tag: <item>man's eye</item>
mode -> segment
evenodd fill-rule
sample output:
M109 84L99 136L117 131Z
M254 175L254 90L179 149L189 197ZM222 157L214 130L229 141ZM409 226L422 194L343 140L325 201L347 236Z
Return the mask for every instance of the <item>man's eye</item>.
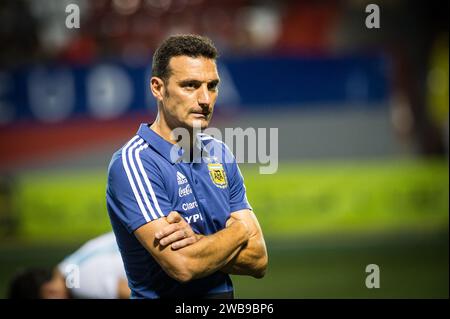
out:
M194 83L187 83L182 86L189 89L194 89L198 88L198 85Z
M217 89L218 85L216 84L210 84L209 86L208 84L208 89L212 91L215 91Z

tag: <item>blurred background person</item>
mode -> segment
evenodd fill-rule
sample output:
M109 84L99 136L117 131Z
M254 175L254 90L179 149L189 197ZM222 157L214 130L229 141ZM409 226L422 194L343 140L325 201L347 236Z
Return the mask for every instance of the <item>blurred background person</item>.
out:
M67 257L53 269L41 268L31 268L20 271L10 280L9 298L14 299L66 299L70 298L97 299L128 299L130 295L126 275L119 251L113 233L108 233L91 240L86 243L71 255Z

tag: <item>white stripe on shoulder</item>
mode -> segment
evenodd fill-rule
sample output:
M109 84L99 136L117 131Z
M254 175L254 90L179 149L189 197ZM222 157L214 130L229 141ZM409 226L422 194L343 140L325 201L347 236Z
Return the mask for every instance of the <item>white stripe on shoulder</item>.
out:
M134 157L136 161L137 165L146 185L148 190L152 197L152 200L157 209L158 213L161 217L165 216L162 214L152 188L150 184L146 173L141 161L139 154L142 150L148 147L149 146L145 143L139 147L135 149L134 153ZM147 206L151 212L152 216L154 219L158 218L156 215L152 205L146 192L143 187L141 189L142 195L144 199ZM141 181L140 180L140 185L142 185ZM140 178L139 174L138 177Z
M144 178L145 183L150 194L152 198L152 200L160 217L164 217L164 215L161 210L155 194L150 182L148 176L145 171L140 158L140 152L148 147L147 143L144 144L137 149L136 148L135 155L136 161L140 170L141 173Z
M197 135L200 139L201 140L208 140L213 139L210 135L203 133L197 133Z
M144 200L147 207L151 214L152 218L153 219L157 219L157 217L149 201L148 197L144 188L140 177L133 159L133 150L137 150L139 145L140 145L145 141L141 138L140 137L139 141L135 142L132 147L129 148L127 152L128 154L128 160L130 164L133 173L137 182L141 195Z
M149 223L150 219L147 212L137 191L135 184L131 175L127 161L127 152L130 146L139 136L135 136L123 147L122 152L122 162L129 182L137 202L140 209L146 221Z

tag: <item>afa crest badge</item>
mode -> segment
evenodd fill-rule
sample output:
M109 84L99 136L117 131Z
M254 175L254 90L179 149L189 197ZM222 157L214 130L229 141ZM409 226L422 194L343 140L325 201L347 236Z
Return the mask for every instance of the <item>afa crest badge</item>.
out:
M209 173L212 181L217 187L222 188L226 188L227 186L227 178L222 164L218 163L209 163L208 166Z

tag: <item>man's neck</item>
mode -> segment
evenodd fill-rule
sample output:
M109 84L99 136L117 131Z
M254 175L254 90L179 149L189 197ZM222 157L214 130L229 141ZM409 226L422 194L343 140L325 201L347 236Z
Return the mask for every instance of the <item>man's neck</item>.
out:
M161 136L164 140L168 141L169 143L176 144L176 141L172 139L172 133L171 135L172 130L166 125L162 125L161 120L160 122L158 116L157 119L150 125L150 129L151 129L156 133Z
M185 140L175 140L172 134L173 129L160 117L160 113L158 115L154 122L150 125L150 129L151 129L165 140L172 144L179 144L179 146L183 148L193 150L192 145L194 145L196 137L192 132L192 129L189 133L190 138L189 143L191 145L186 145L187 141Z

